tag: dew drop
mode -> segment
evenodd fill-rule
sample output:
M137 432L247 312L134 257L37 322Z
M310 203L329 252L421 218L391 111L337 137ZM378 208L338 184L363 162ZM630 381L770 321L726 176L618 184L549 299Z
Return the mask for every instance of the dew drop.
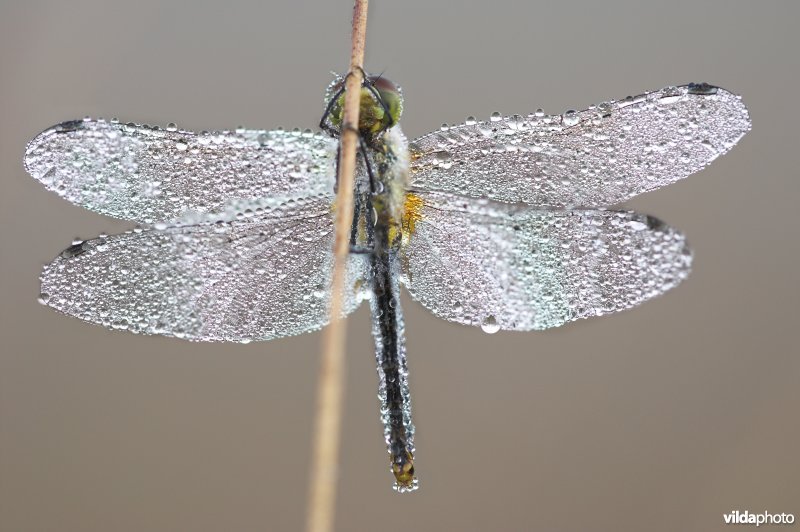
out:
M62 251L60 255L63 258L68 259L73 258L83 253L88 249L88 245L84 242L76 238L71 246Z
M705 83L690 83L687 88L688 94L699 95L712 95L718 93L718 87L716 87L704 82Z
M604 102L597 105L597 111L601 118L605 118L611 115L613 110L613 105L609 102Z
M703 139L700 143L703 147L707 149L712 153L716 153L717 151L710 139Z
M437 165L446 169L450 168L452 164L452 155L450 152L442 150L444 151L438 151L433 154L434 160Z
M513 130L522 130L526 128L526 124L524 118L518 114L514 114L509 118L508 123L509 128Z
M641 231L647 228L647 224L641 221L637 220L630 220L627 225L631 228L636 231Z
M580 121L580 117L576 111L572 110L567 110L562 116L562 121L563 125L569 127L577 125Z
M676 87L673 86L662 89L661 94L662 94L658 101L659 104L671 104L675 103L679 101L683 98L683 93Z
M478 124L478 129L481 134L486 137L490 137L492 136L494 131L492 127L491 127L487 124L482 122Z
M500 329L500 327L495 317L490 315L483 319L481 324L481 328L485 333L489 334L493 334L497 333Z

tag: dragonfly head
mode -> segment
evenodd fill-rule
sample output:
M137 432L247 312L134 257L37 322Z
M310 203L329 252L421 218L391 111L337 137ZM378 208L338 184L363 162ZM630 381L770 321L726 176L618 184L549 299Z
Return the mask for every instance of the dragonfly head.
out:
M393 126L399 121L402 110L402 92L400 88L389 80L381 76L367 76L364 81L360 90L359 132L363 135L375 135ZM340 129L342 125L345 99L344 90L345 78L339 77L328 87L327 96L327 102L330 107L330 111L327 119L334 128Z

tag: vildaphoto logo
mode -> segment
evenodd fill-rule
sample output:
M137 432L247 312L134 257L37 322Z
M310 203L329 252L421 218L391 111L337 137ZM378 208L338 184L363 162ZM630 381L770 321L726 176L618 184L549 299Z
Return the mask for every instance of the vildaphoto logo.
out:
M766 511L759 513L752 513L746 510L744 511L735 510L722 516L726 524L746 524L758 526L770 524L775 525L790 524L794 524L795 518L793 514L787 513L780 513L772 514Z

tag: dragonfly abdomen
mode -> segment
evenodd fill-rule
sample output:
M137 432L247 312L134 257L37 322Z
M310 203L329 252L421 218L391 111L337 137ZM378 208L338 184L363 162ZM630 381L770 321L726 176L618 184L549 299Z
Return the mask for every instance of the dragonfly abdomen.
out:
M402 492L414 490L417 486L413 460L414 446L413 442L414 428L411 418L411 407L404 333L404 325L399 296L399 268L396 253L379 245L371 256L370 265L373 296L371 300L371 307L379 380L379 398L381 402L381 418L384 425L384 434L390 456L392 472L396 479L395 489ZM376 229L376 241L385 243L388 236L386 228L379 225Z

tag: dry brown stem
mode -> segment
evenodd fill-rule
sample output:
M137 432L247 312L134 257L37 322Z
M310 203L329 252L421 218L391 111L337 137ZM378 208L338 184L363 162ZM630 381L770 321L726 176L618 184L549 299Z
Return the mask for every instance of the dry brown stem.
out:
M333 530L334 521L341 425L343 407L346 333L345 320L341 318L346 266L350 249L349 238L353 215L353 197L356 151L358 144L357 128L359 116L360 89L363 78L363 67L368 0L355 0L352 29L352 43L349 75L346 79L345 103L338 174L338 191L336 201L336 219L334 253L335 257L331 287L330 324L323 333L311 470L311 479L307 515L307 532L329 532Z

